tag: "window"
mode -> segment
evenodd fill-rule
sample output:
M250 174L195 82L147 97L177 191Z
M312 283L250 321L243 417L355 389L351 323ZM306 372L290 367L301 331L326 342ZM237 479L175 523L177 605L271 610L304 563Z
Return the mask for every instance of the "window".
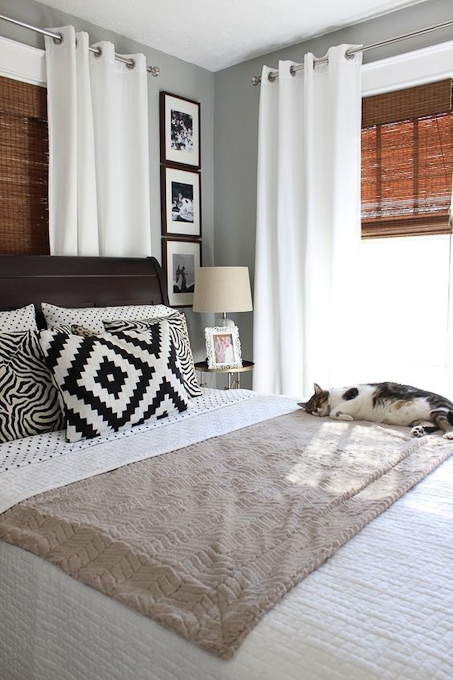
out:
M449 213L452 190L453 160L453 120L451 79L364 98L362 114L362 238L450 233Z
M0 252L10 254L49 254L48 217L48 146L46 92L45 88L5 77L0 77Z

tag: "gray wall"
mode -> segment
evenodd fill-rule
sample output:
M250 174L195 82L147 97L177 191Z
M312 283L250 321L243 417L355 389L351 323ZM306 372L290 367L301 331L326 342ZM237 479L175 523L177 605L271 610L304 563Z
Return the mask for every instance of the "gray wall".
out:
M411 8L403 10L281 50L215 73L214 139L215 179L215 264L220 265L249 265L253 285L256 211L256 180L259 88L251 85L251 76L260 75L263 64L277 68L279 58L302 62L304 53L311 52L320 57L326 54L330 46L346 43L367 45L453 19L453 8L451 0L429 0ZM453 28L436 31L421 37L403 41L387 47L364 52L363 59L364 63L453 39ZM244 358L253 358L252 335L252 314L238 314L235 319L239 327Z

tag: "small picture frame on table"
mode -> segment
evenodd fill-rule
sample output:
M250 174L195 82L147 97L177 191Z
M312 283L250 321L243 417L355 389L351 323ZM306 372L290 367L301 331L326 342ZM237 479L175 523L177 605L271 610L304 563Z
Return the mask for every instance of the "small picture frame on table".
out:
M198 172L170 166L161 166L161 198L162 220L162 231L164 235L177 235L187 237L201 237L201 199L200 176Z
M160 133L161 163L167 164L171 163L190 166L196 169L200 169L200 103L166 92L160 92Z
M209 327L205 328L206 351L208 368L221 370L238 368L242 367L241 349L239 335L239 331L237 326L229 326L219 327Z
M193 305L195 274L196 269L201 266L201 241L163 239L162 245L163 251L163 267L165 272L170 306L179 307L190 307Z

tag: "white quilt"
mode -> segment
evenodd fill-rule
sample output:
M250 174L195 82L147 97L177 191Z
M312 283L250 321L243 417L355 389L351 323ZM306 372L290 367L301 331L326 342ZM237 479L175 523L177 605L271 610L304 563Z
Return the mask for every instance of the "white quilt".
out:
M318 570L308 576L271 610L249 635L233 660L227 662L211 656L130 609L67 576L57 568L20 549L0 542L0 680L331 680L406 680L453 680L453 459L448 460L348 543ZM145 455L146 428L127 437L119 436L62 451L59 444L42 462L23 462L0 475L0 502L3 509L26 495L123 464L126 455L136 461ZM151 428L157 454L188 443L182 432L188 432L191 442L293 410L294 401L277 397L259 397L247 391L205 391L208 413L196 409L174 422ZM220 406L233 400L225 409Z

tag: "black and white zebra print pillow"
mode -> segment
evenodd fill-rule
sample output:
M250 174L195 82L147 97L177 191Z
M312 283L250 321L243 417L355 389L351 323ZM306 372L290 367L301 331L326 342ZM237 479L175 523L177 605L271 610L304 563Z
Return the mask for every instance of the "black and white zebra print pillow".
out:
M64 428L63 414L59 401L58 392L53 383L52 376L44 361L40 348L37 331L21 331L23 332L0 333L0 443Z
M106 331L114 334L120 331L137 330L148 328L152 325L158 323L163 320L169 324L171 337L175 346L178 359L181 367L184 384L189 396L193 398L201 396L202 392L197 380L187 327L186 316L178 312L166 316L132 321L124 320L104 321L104 327Z

